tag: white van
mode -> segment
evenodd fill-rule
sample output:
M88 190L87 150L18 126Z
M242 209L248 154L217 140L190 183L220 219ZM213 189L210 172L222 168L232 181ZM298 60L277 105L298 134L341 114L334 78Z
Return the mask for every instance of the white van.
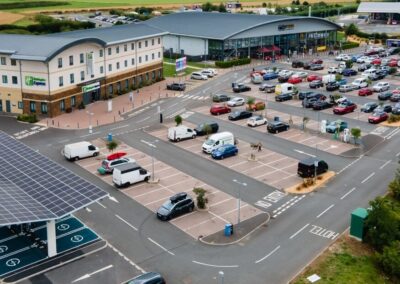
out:
M72 160L76 160L89 157L94 157L98 155L99 155L99 148L86 141L82 141L84 142L79 142L71 144L65 145L63 151L65 158L71 161Z
M113 173L112 179L114 184L118 187L128 186L135 183L143 181L148 181L151 175L151 173L144 169L142 167L135 163L128 163L116 167L114 168Z
M222 133L217 133L210 136L208 140L207 140L203 143L202 148L203 152L208 153L210 154L212 151L219 147L223 145L228 144L234 145L235 144L235 140L233 134L229 132L220 132Z
M207 80L208 78L208 76L203 74L199 72L194 72L192 73L190 78L192 79L199 80Z
M368 85L367 78L359 78L355 79L352 83L352 84L356 89L360 89L363 88L368 87Z
M183 126L172 127L168 129L168 139L174 142L178 142L185 139L195 138L197 134L196 134L195 130L192 129L182 125Z
M324 84L327 84L331 82L335 82L336 80L336 75L334 74L330 74L322 76L322 80Z
M297 93L298 91L296 87L293 84L289 83L283 83L275 86L275 94L278 95L284 94L288 94L292 95Z
M373 68L369 69L368 69L364 71L361 75L364 77L368 78L372 78L376 73L377 70Z

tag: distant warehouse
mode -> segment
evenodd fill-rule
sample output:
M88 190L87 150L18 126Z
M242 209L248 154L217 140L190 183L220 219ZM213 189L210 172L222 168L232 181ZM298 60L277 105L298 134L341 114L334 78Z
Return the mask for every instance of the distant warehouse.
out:
M357 12L360 13L367 13L368 15L367 21L370 23L382 23L390 25L400 25L400 2L362 2L359 6Z
M152 26L170 33L164 36L164 52L166 57L173 53L185 55L194 60L214 59L221 60L231 57L245 57L249 56L259 58L261 54L265 55L273 53L287 54L295 52L307 52L311 49L323 49L333 45L337 39L337 30L342 28L334 23L321 18L309 17L294 17L279 15L260 15L196 12L185 12L172 14L151 19L145 22Z

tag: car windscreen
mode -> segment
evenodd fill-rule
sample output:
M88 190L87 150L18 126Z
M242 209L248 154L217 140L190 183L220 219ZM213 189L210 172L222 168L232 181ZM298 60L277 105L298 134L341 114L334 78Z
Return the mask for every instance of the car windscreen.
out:
M173 205L173 203L169 200L163 204L162 207L169 211L172 209Z
M215 142L215 140L209 139L204 143L207 145L213 145Z

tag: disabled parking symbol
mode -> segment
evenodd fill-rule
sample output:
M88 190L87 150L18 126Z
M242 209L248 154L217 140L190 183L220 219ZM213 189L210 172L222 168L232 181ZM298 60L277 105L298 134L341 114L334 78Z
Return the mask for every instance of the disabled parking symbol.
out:
M21 263L20 259L16 258L12 258L6 261L6 265L10 267L14 267Z
M79 235L73 235L75 236L71 237L71 241L75 243L81 242L83 240L83 236Z
M57 226L57 228L58 230L63 231L67 230L71 227L69 226L71 225L67 224L64 223Z
M8 249L9 248L5 245L0 245L0 253L5 253Z

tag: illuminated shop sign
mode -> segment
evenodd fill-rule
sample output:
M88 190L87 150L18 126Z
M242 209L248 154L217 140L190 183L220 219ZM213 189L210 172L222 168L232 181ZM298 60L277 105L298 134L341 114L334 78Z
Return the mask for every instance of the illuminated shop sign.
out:
M46 80L42 78L31 76L25 76L25 84L28 86L46 86Z
M329 33L327 32L315 32L313 33L309 33L308 36L309 39L316 39L327 38L329 37Z

